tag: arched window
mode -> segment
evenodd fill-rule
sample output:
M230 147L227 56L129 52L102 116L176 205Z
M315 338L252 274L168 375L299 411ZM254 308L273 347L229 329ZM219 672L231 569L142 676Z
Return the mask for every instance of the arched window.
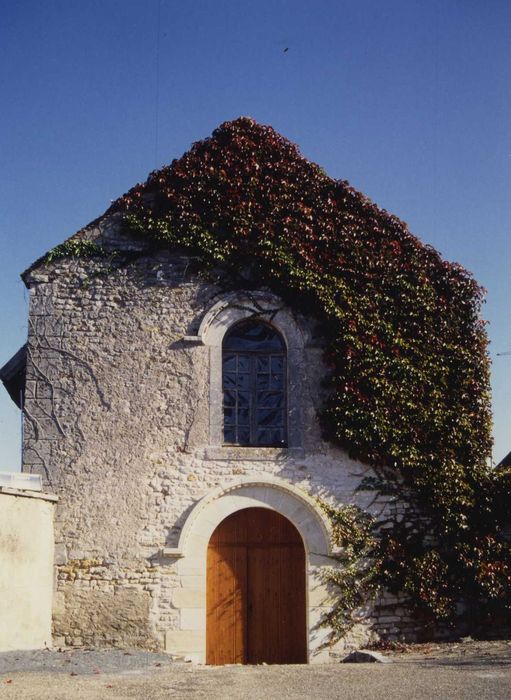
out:
M224 337L222 353L224 444L264 446L285 446L287 441L286 418L286 347L280 334L272 327L258 320L246 320L235 325Z

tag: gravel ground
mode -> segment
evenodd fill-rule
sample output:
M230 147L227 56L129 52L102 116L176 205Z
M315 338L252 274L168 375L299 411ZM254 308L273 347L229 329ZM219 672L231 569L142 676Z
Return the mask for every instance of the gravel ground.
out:
M127 674L135 672L149 672L154 669L167 667L173 663L169 655L141 651L137 649L124 650L110 649L95 650L89 649L53 651L46 650L4 652L0 654L0 677L18 672L53 673L72 675L96 675L100 673Z
M456 645L417 645L404 651L387 653L394 662L389 664L343 664L312 666L236 666L212 667L173 663L164 655L138 651L94 650L15 652L0 654L0 698L10 700L100 700L139 698L145 700L204 698L210 700L243 699L257 700L321 698L341 698L345 700L475 700L509 700L511 696L511 642L470 642Z

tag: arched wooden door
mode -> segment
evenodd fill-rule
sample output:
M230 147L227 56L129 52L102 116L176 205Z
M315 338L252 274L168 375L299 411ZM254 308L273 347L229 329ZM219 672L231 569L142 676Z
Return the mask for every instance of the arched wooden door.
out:
M265 508L248 508L230 515L216 528L209 542L207 558L207 602L206 663L215 665L235 663L252 664L307 663L305 573L305 553L302 540L296 528L283 515Z

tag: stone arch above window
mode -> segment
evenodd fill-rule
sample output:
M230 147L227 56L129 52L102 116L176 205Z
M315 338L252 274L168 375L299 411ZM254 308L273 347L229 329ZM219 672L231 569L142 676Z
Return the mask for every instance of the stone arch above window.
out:
M305 339L303 333L292 314L283 304L281 300L269 293L259 292L238 292L227 295L213 306L205 315L199 327L198 335L203 344L209 347L210 353L210 445L216 447L224 446L224 429L222 371L222 351L224 339L232 329L242 322L252 321L261 323L273 329L284 344L287 352L286 415L287 433L284 440L288 448L301 448L303 444L303 430L302 417L304 374L304 353ZM264 449L261 445L257 448Z

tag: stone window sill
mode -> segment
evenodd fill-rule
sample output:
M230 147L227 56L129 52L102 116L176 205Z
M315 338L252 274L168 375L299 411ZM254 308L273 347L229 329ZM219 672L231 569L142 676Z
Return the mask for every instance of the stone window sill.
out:
M303 459L305 456L305 450L301 447L276 448L270 447L249 447L227 446L207 446L204 451L203 459L213 461L277 461L287 459Z

